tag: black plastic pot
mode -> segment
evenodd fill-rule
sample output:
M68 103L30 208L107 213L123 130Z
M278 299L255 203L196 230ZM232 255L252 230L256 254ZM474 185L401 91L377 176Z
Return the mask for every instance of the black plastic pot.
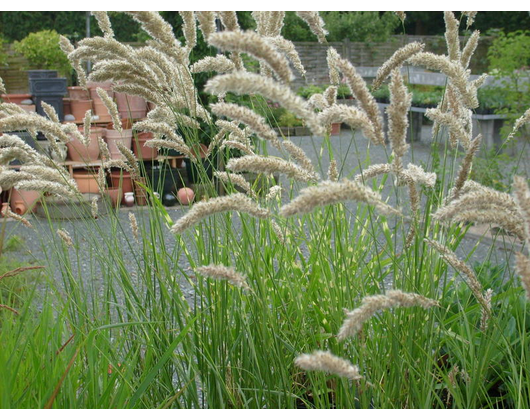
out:
M181 153L174 149L170 148L161 148L159 154L159 155L166 156L183 156L182 153Z
M64 121L63 95L50 95L42 96L34 96L34 102L36 105L36 111L38 115L46 116L42 106L42 101L50 105L54 108L58 115L60 121Z
M208 178L209 179L213 179L213 167L211 163L210 159L200 159L201 163L197 164L192 162L189 158L184 158L184 160L188 181L191 184L198 184L201 180L201 176L204 177L205 172ZM201 166L197 165L203 165Z
M66 78L39 78L35 79L29 79L30 93L34 96L41 96L58 95L65 96L67 93L67 82Z
M27 70L29 80L36 79L41 79L46 78L44 79L51 78L57 78L59 73L55 70L29 70L28 72Z
M36 106L36 110L39 115L46 116L41 103L46 102L54 108L58 115L61 122L64 118L63 103L63 98L67 93L67 82L66 78L58 78L56 70L32 70L28 72L30 91L33 97L33 101Z
M39 153L46 154L47 152L46 148L47 142L43 142L39 141L38 142L39 138L35 139L29 132L25 131L12 131L4 133L20 137L26 144L34 149ZM11 165L21 165L22 163L17 159L12 161L11 160Z

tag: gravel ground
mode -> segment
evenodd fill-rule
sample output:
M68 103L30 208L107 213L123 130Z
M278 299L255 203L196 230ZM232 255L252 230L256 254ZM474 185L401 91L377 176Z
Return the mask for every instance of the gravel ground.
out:
M49 261L47 257L48 246L46 240L60 226L75 235L80 242L79 248L81 255L79 266L80 277L89 282L101 282L101 273L95 271L85 262L94 251L84 239L86 226L83 220L60 221L51 228L46 220L35 216L28 216L36 231L28 229L13 221L7 221L7 237L16 235L24 239L24 245L21 250L16 250L16 258L30 262L37 261L55 265L56 279L60 278L60 267L57 262ZM388 157L384 148L376 146L369 146L367 141L357 132L354 137L350 130L342 130L341 135L332 137L330 142L333 154L337 160L342 176L350 176L359 172L360 167L365 168L370 164L387 162ZM467 235L457 252L462 258L476 247L472 261L483 261L490 260L494 265L506 261L507 250L511 249L510 242L496 241L493 247L491 238L483 237L479 233ZM321 152L323 144L323 138L299 137L291 137L292 141L304 149L313 162L321 162L321 171L325 176L329 163L327 151ZM409 162L429 164L431 160L430 146L419 142L411 145L410 153L405 161L405 165ZM130 250L125 239L125 235L131 235L129 225L128 214L131 209L123 207L118 213L121 224L125 228L124 237L119 240L123 243L124 259L132 264L136 254ZM188 208L177 206L166 209L173 221L184 215ZM175 243L175 237L168 232L166 239L167 246L171 249ZM146 212L139 208L131 208L141 222ZM109 221L109 216L102 216L99 221L104 228ZM429 138L429 126L424 126L423 138ZM183 287L187 295L191 295L191 289L186 283ZM239 229L238 218L234 217L234 229ZM179 262L181 268L189 265L185 259ZM390 193L390 202L396 201ZM384 197L388 195L388 190L383 192ZM274 150L270 154L276 154ZM285 183L285 178L281 179Z

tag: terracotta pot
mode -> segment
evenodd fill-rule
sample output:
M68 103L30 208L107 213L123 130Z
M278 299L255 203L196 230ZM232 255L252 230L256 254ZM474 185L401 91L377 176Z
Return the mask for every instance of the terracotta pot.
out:
M93 101L93 105L94 113L102 119L108 120L110 117L110 115L107 108L97 93L97 88L102 88L111 98L113 97L112 86L112 82L88 82L87 86L90 92L90 96Z
M98 87L100 87L107 91L113 90L112 89L112 83L111 81L108 81L104 82L87 82L87 84L86 84L88 89L94 89L94 90Z
M22 101L29 99L30 99L31 101L32 97L30 94L2 94L1 97L3 101L20 105Z
M111 200L113 207L118 207L118 206L121 202L123 198L123 193L121 188L117 187L108 187L106 191Z
M139 178L137 182L134 184L135 190L134 192L136 200L136 204L139 206L143 206L147 205L147 195L146 191L140 184L144 185L148 184L146 178Z
M86 146L78 140L73 137L70 138L72 139L68 144L67 142L68 152L71 160L75 161L79 161L88 162L97 160L99 156L99 150L98 137L103 137L103 129L99 128L91 128L90 141L89 145ZM80 130L83 130L83 127L80 127Z
M330 134L333 135L339 135L341 130L341 123L332 123L331 127L331 131Z
M132 129L124 130L121 131L105 129L105 136L106 140L112 159L121 159L122 155L116 145L116 141L121 141L127 148L131 149L132 137Z
M153 133L147 132L142 132L137 134L136 138L133 138L132 144L134 153L136 157L140 159L147 160L151 160L157 158L158 152L156 148L149 147L145 146L145 142L154 138Z
M7 211L7 210L10 206L8 202L3 202L2 205L1 209L0 216L4 217L4 216Z
M70 114L72 114L71 105L71 100L68 98L63 98L63 112L65 115Z
M122 130L125 130L132 129L133 123L133 121L129 119L123 118L124 119L120 119ZM106 129L110 130L114 130L114 122L110 122L106 124Z
M177 192L177 197L179 201L182 205L188 205L192 203L195 197L195 195L194 191L190 188L185 187L180 189Z
M77 170L73 172L73 178L77 184L78 188L81 193L91 193L95 194L99 193L99 189L97 179L97 173L91 172L84 170Z
M73 100L90 100L90 95L88 89L85 89L79 86L70 86L72 87L68 87L69 98Z
M133 96L122 93L115 93L116 100L121 118L130 118L135 119L144 118L147 113L147 102L142 98L137 96Z
M201 143L198 148L199 150L200 158L205 158L207 154L208 150L208 146L205 146L207 145ZM198 146L194 145L191 147L190 147L192 154L196 157L198 157L196 151Z
M76 121L80 121L84 119L86 112L87 111L92 109L92 100L71 100L71 112L74 116Z
M33 211L34 207L35 208L40 197L40 192L36 191L30 191L18 190L13 187L11 195L11 207L12 211L20 215L24 214L28 211Z
M93 104L94 114L99 116L101 120L107 120L110 118L110 114L107 107L105 105L102 100L98 97L93 99Z
M111 183L112 187L121 187L123 193L133 193L133 186L131 174L120 169L116 169L111 171ZM122 200L123 203L124 196Z
M12 203L12 211L17 214L20 215L24 215L27 211L28 209L26 205L23 201L19 200L17 200Z

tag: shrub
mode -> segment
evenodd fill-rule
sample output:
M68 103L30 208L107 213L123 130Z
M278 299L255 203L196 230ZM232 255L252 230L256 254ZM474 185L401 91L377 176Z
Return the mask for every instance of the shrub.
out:
M510 128L518 117L530 107L530 31L517 31L506 34L500 30L488 51L488 58L490 63L489 72L500 80L500 86L495 88L497 95L502 98L502 103L500 100L496 109L496 113L506 115L507 119L502 131L504 137L510 132Z
M0 67L4 67L7 66L7 57L8 59L7 53L5 49L4 45L6 42L2 36L0 34Z
M29 69L57 70L63 77L70 77L72 68L65 53L59 48L59 34L54 30L43 30L43 31L32 33L22 40L14 42L14 50L24 56L29 62Z
M329 40L341 41L347 38L352 41L357 42L382 42L388 39L400 25L400 20L393 12L382 12L384 13L370 11L358 12L331 11L323 13L323 18L330 33Z

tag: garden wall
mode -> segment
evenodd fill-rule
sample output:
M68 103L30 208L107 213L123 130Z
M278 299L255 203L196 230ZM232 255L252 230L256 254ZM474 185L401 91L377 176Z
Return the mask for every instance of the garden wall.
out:
M333 46L343 57L348 59L357 67L378 67L382 64L400 47L410 42L417 41L426 43L426 51L442 54L446 53L445 39L441 36L392 36L387 42L377 43L351 42L347 40L325 44L320 44L316 42L294 42L307 72L306 84L325 84L329 83L328 71L326 58L328 46ZM27 77L24 69L27 65L27 60L13 51L11 43L4 46L8 53L8 67L0 68L0 76L4 80L8 93L24 93L29 91ZM480 74L486 71L487 67L486 54L492 38L483 37L471 62L472 74ZM295 89L305 84L300 76L294 82ZM464 43L466 39L462 36L460 41ZM140 43L129 43L136 46Z
M24 69L28 66L28 61L22 56L16 53L12 48L12 44L4 44L4 48L8 55L7 64L8 62L8 67L0 67L0 76L4 81L8 93L25 93L29 92L28 76Z
M325 44L320 44L316 42L295 42L296 47L307 72L306 76L307 84L329 84L328 69L326 60L328 47L333 46L341 56L351 61L355 67L379 67L398 49L404 45L416 41L427 44L425 50L439 54L446 54L447 50L444 36L423 36L397 35L391 37L388 41L379 43L351 42L347 40ZM492 40L492 37L482 37L476 52L472 58L470 67L473 74L480 74L487 71L487 52ZM304 80L299 76L293 83L297 87L303 86ZM461 44L465 45L467 38L461 37Z

